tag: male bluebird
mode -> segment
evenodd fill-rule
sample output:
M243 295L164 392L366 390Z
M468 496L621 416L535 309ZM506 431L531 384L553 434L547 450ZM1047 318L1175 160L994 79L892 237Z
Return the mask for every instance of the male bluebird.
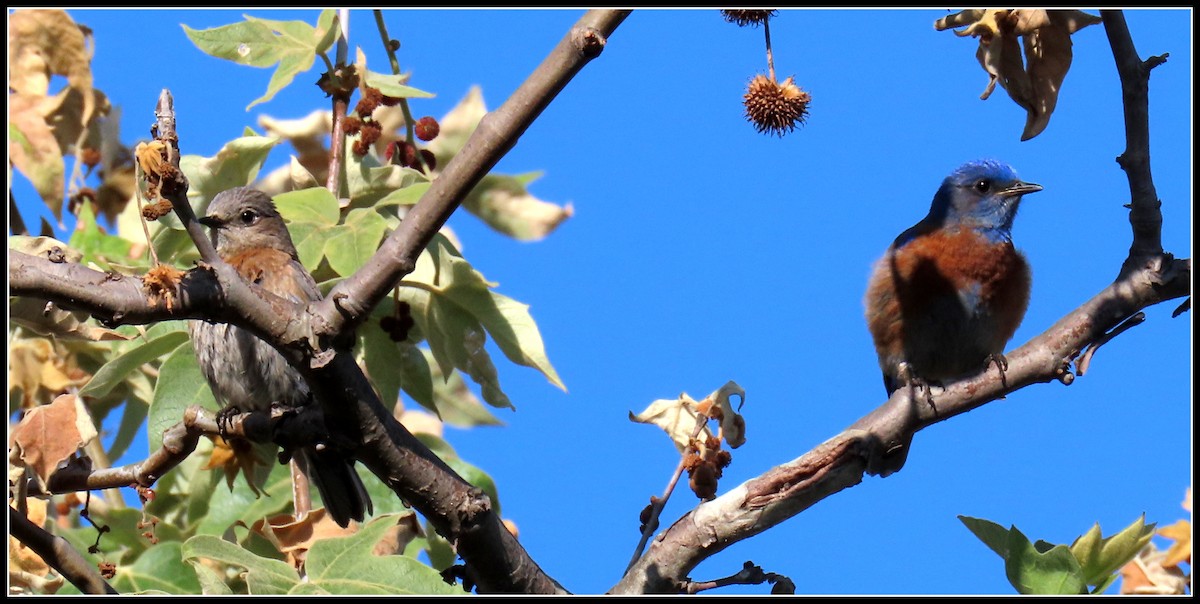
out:
M297 253L285 224L269 196L253 188L241 187L219 193L208 206L208 215L198 220L213 230L214 244L219 255L237 270L242 277L270 292L295 302L318 301L321 296L313 278L298 260ZM301 376L277 350L248 331L229 324L191 321L189 327L198 363L219 402L225 403L225 411L267 410L274 404L290 407L300 407L313 403L309 388ZM362 522L365 509L371 509L370 500L351 460L331 447L305 446L291 452L294 476L299 472L307 475L316 486L330 516L344 528L351 519Z
M1021 322L1028 304L1031 282L1029 265L1011 241L1011 227L1023 195L1043 190L1040 185L1020 181L1011 166L991 160L967 162L945 178L934 197L928 216L899 235L874 267L865 297L866 315L888 394L909 383L939 382L972 374L994 360L1003 375L1003 349Z

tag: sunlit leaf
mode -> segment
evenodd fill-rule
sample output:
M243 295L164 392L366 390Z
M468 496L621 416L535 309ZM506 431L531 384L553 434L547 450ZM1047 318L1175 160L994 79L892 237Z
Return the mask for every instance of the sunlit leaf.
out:
M399 555L376 555L373 550L375 546L396 523L396 516L383 516L361 525L358 532L346 537L321 540L313 544L307 555L305 566L309 582L324 593L348 595L435 594L451 595L464 593L461 588L448 585L436 570L412 558Z
M237 138L225 144L217 154L211 157L185 155L180 158L180 167L190 183L188 193L189 200L198 215L202 215L212 198L222 191L250 184L255 178L270 151L279 143L279 138L251 136ZM179 221L171 214L159 220L175 228L181 228Z
M1022 594L1041 594L1072 595L1086 593L1086 583L1083 579L1079 562L1066 545L1057 545L1041 551L1014 527L1009 530L1007 545L1006 574L1011 584Z
M247 110L257 104L270 100L277 92L291 83L295 76L310 69L315 61L317 54L326 52L336 38L338 29L335 11L328 9L321 13L316 28L302 21L278 21L246 16L246 21L204 30L194 30L185 25L183 27L190 40L201 50L211 55L245 65L263 67L278 64L269 82L267 92L247 106Z
M404 75L383 74L367 70L365 77L365 82L367 86L378 89L385 96L395 98L432 98L436 95L404 84L407 79Z
M1154 533L1155 524L1145 524L1143 515L1120 532L1107 538L1102 538L1099 524L1095 524L1091 529L1072 544L1070 550L1081 566L1083 580L1088 584L1097 584L1105 580L1132 559L1150 540Z
M139 555L131 566L120 565L112 584L119 592L132 594L154 592L185 595L196 594L200 589L200 584L195 573L181 557L182 543L175 541L161 543Z
M79 396L101 397L108 393L114 386L126 379L129 373L150 362L155 360L172 351L190 340L186 332L175 331L146 342L120 355L104 365L78 393Z
M284 594L293 586L299 583L300 579L295 570L287 563L254 555L240 546L224 540L217 536L199 535L189 539L182 544L180 555L182 560L195 566L206 564L210 560L245 570L245 579L251 595Z
M518 177L488 174L470 191L462 206L480 218L493 229L522 241L535 241L544 238L575 213L571 205L561 206L541 200L529 193L525 186L540 174L523 175Z
M161 447L163 431L183 420L184 412L188 406L197 405L214 412L220 409L205 378L201 372L192 345L180 345L173 351L161 365L147 422L147 431L151 451Z
M375 253L386 230L386 222L381 215L372 208L358 208L349 212L344 223L335 228L328 238L325 247L325 255L328 259L331 267L341 275L346 276L353 274L359 268Z

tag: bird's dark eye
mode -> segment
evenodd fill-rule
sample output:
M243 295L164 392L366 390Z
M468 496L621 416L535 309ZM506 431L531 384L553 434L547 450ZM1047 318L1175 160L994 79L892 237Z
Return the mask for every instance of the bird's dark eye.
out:
M975 190L980 193L987 193L991 188L991 181L986 179L982 179L977 181L973 184Z
M240 219L243 224L248 225L254 222L258 215L252 210L247 209L242 211L240 215Z

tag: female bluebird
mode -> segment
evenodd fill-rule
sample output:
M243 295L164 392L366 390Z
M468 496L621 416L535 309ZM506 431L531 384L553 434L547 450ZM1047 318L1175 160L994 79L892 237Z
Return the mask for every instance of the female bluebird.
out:
M914 381L939 382L972 374L994 359L1003 372L1002 351L1021 322L1028 304L1031 282L1029 265L1011 241L1011 227L1023 195L1043 190L1040 185L1020 181L1011 166L995 161L972 161L961 166L944 179L925 218L899 235L874 267L865 297L866 315L889 396L898 388Z
M299 261L291 237L271 198L263 192L242 186L222 192L213 199L201 223L213 229L214 244L219 255L237 270L242 277L270 292L296 302L318 301L321 296L313 278ZM198 363L219 402L236 411L267 410L274 404L298 408L312 402L308 386L300 375L277 350L248 331L229 324L191 321L189 327ZM292 452L294 474L298 471L307 475L316 486L331 517L344 528L351 519L362 522L365 509L371 509L370 500L351 460L329 447L305 447Z

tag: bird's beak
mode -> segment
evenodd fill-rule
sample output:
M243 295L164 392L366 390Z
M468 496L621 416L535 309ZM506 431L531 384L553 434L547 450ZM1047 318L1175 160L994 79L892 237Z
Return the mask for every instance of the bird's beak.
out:
M215 216L209 215L210 216L205 216L198 219L199 223L210 228L219 228L224 223L219 218Z
M1001 194L1007 197L1014 197L1037 192L1043 190L1043 186L1033 183L1029 183L1018 181L1002 191Z

